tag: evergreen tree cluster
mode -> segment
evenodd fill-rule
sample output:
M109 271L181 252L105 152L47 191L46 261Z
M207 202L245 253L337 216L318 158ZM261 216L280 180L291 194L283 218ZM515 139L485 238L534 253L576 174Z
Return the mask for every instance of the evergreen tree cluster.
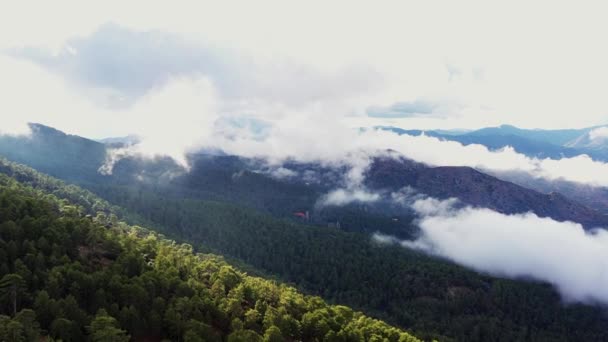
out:
M245 274L215 255L194 253L192 245L176 243L146 229L119 221L104 201L98 204L110 212L99 211L95 216L87 214L98 201L76 187L66 187L43 177L27 180L36 183L36 189L4 174L0 174L0 341L35 341L42 337L58 341L119 341L142 340L206 341L419 341L415 337L383 322L366 316L345 306L329 305L319 297L303 295L292 287ZM51 186L61 188L63 199L43 190ZM84 196L73 203L65 198Z

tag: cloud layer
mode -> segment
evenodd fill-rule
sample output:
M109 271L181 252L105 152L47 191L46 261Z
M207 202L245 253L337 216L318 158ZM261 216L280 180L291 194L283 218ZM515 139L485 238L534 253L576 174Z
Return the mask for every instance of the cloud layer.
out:
M419 222L421 237L414 241L399 241L391 237L378 234L374 237L378 242L391 243L398 242L405 247L419 249L431 254L447 258L459 264L485 273L512 278L527 278L553 284L567 301L608 304L608 231L602 229L593 231L585 231L581 225L570 222L559 222L545 218L540 218L533 214L513 215L504 215L488 209L469 208L454 209L452 201L443 201L427 198L415 201L413 207L422 217Z
M13 58L0 56L0 69L3 75L0 85L6 100L0 104L4 132L27 132L26 121L41 122L69 132L95 138L133 134L142 137L141 143L129 151L146 155L167 154L186 166L185 153L201 147L221 148L228 153L279 160L289 158L300 160L357 164L352 156L362 153L369 155L395 150L415 160L432 165L458 165L498 171L523 170L537 177L566 180L604 186L608 185L608 166L584 156L557 160L528 158L509 148L493 152L480 145L464 145L424 136L410 136L359 128L373 126L367 115L372 110L376 116L439 116L465 124L475 107L486 117L492 117L504 98L495 98L504 85L492 77L509 70L500 63L488 70L457 59L448 61L432 58L415 49L407 54L395 46L377 46L370 39L364 61L351 58L334 60L328 54L306 53L297 48L271 56L246 44L229 45L225 39L201 38L200 34L175 33L157 28L143 30L117 24L105 24L89 32L65 39L57 50L24 43L6 50ZM384 61L380 56L391 49L397 54ZM361 46L345 44L344 50L355 49ZM484 89L494 89L491 94L480 93Z
M441 116L446 114L437 114L438 104L431 102L418 99L412 102L399 102L387 107L370 107L367 112L370 117L385 118L397 118L420 117Z

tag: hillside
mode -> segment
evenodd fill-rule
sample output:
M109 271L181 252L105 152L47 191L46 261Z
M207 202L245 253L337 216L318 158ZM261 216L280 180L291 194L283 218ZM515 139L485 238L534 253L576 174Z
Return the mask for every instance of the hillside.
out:
M338 341L419 341L413 337L380 321L369 318L347 307L328 305L317 297L304 296L291 287L246 275L214 255L194 254L191 245L179 245L143 228L129 226L101 211L94 217L81 215L93 208L78 205L44 191L27 186L3 174L0 181L0 341L37 341L41 335L64 341L158 341L165 339L188 341L271 341L294 340L312 341L318 339ZM58 182L40 177L30 177L30 183L42 188L54 187L74 198L86 193L74 187L64 189ZM4 169L19 167L4 162ZM32 170L22 169L24 174L32 176ZM89 199L83 197L79 203L86 203Z
M68 135L43 125L33 125L33 134L30 138L0 136L0 154L18 162L27 164L61 179L75 183L104 196L109 201L124 201L134 191L150 191L163 197L227 202L265 212L279 218L294 218L293 213L310 211L310 223L325 226L339 222L343 230L372 233L376 230L406 238L411 237L415 229L410 223L413 218L411 213L382 201L374 204L321 207L316 205L321 197L330 191L343 186L345 167L329 167L311 163L285 162L284 167L296 173L296 177L276 178L263 161L232 156L199 153L190 155L191 170L185 173L169 158L144 159L135 157L125 158L116 163L112 175L101 175L98 170L105 160L106 148L103 144L79 137ZM518 213L531 211L540 216L579 222L588 227L608 225L608 217L560 194L544 194L492 177L470 168L439 167L433 168L397 158L393 160L375 160L370 167L367 183L374 189L397 191L404 186L409 186L422 193L440 198L457 197L467 204L494 209L504 213ZM68 151L65 153L56 153L52 151Z
M255 211L224 203L183 199L168 199L149 192L128 192L120 193L113 189L117 199L124 198L122 204L141 215L142 219L155 222L163 234L184 241L188 241L198 250L218 253L294 284L311 294L316 294L335 303L345 304L387 320L410 331L423 338L444 341L483 341L494 339L539 341L576 340L602 341L607 337L604 327L607 322L602 308L575 304L564 306L557 293L549 285L491 277L473 272L448 262L395 246L385 246L372 243L367 235L348 233L334 228L305 226L283 221ZM69 193L60 182L40 175L27 167L5 162L3 168L30 180L28 184L37 188ZM94 203L107 203L92 196L87 201ZM113 211L107 211L106 216L111 216ZM69 187L78 192L82 191L75 187Z
M496 176L500 178L520 185L532 189L545 193L557 192L568 195L568 197L590 208L592 208L604 214L608 214L608 188L575 182L571 182L560 180L550 181L540 178L531 177L525 173L515 172L497 172Z
M550 217L559 221L569 220L580 223L589 228L600 226L608 226L608 216L596 210L591 209L569 199L558 193L544 194L485 174L468 167L429 167L404 158L399 159L391 158L377 158L367 172L366 179L368 186L374 189L398 189L409 186L426 195L441 199L456 198L469 205L489 208L507 214L522 213L530 211L542 217Z

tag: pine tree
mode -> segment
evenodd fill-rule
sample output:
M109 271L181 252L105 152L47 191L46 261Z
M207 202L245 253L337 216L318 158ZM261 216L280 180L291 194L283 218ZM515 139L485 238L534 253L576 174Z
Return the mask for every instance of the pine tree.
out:
M12 316L16 316L17 310L18 292L25 286L25 282L21 276L17 274L12 273L4 276L0 281L0 294L2 297L9 296L12 307Z

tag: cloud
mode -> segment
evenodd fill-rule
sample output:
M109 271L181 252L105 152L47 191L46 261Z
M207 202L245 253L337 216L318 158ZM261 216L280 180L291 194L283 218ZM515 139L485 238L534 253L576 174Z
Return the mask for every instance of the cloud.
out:
M358 189L337 189L324 196L320 199L319 204L325 206L343 206L355 202L365 203L374 202L380 200L381 196L379 194L368 192L364 190Z
M605 142L606 139L608 139L608 127L600 127L590 131L588 134L589 135L589 139L594 142Z
M413 207L421 216L419 223L422 235L414 241L399 241L404 247L418 249L428 253L449 259L459 264L482 272L504 277L533 279L553 284L567 301L573 301L608 304L608 231L601 229L586 232L580 224L569 222L559 222L546 218L540 218L532 213L517 215L504 215L491 210L467 207L455 210L452 202L427 198L415 202ZM374 238L378 242L391 243L396 241L393 237L376 234Z
M169 155L185 166L187 152L204 147L223 150L227 153L248 157L261 157L276 162L291 158L300 161L318 161L325 163L358 165L359 170L369 164L369 157L393 150L415 160L431 165L467 166L494 171L525 171L536 177L552 180L561 179L594 185L608 186L608 165L595 161L584 155L556 160L529 158L508 148L492 152L482 145L467 145L426 136L399 135L391 132L369 129L358 130L350 127L347 114L358 105L347 98L335 98L331 101L290 106L274 103L270 100L248 104L248 112L233 111L233 101L227 101L220 95L213 81L205 77L171 79L162 87L152 89L130 107L122 109L99 107L72 91L60 77L36 65L7 57L0 57L0 69L4 77L0 80L0 88L5 96L0 105L3 121L2 132L28 133L27 121L43 123L71 133L89 132L98 136L113 130L121 135L134 134L141 137L141 143L131 148L132 152L150 156Z
M239 91L238 86L242 84L239 74L247 68L246 61L233 61L238 56L218 48L205 45L201 42L191 42L181 36L159 31L136 31L114 24L105 24L87 37L71 38L65 42L63 48L58 51L34 47L15 48L9 52L13 56L31 61L66 78L77 87L82 87L86 90L85 94L104 98L96 98L106 105L119 108L131 104L154 88L162 88L173 79L177 78L206 76L213 79L216 86L224 91Z
M381 107L377 106L371 107L367 110L367 115L371 117L380 118L396 118L419 117L444 117L446 113L440 113L436 112L439 105L430 101L420 100L416 100L411 102L399 102L387 107Z
M176 80L158 91L147 95L125 114L124 123L130 127L138 127L136 134L141 138L141 142L131 147L133 151L147 156L164 155L170 156L182 165L187 166L186 154L202 146L212 137L215 123L218 117L217 98L211 82L205 79L192 80Z
M205 78L212 82L218 96L240 110L247 110L247 105L252 102L267 102L294 105L337 98L355 92L368 91L381 77L370 67L351 65L325 72L310 65L300 64L284 59L260 58L222 44L213 44L201 39L188 39L188 37L156 30L138 31L115 24L105 24L88 36L68 39L58 51L31 46L9 49L11 56L31 61L65 78L84 95L90 98L100 105L115 108L130 106L151 91L165 86L174 79Z
M370 155L360 151L355 151L358 153L352 153L334 161L330 160L324 162L336 166L349 167L348 171L344 174L342 180L344 187L332 190L318 199L316 206L343 206L352 203L369 203L378 201L382 198L381 194L369 191L363 184L365 178L365 174L370 164Z
M298 174L297 172L284 167L280 167L278 168L273 169L268 173L273 177L278 179L282 179L291 178L297 176Z
M98 134L118 129L126 134L135 134L141 139L140 143L131 147L130 150L147 156L168 155L185 165L185 154L192 149L204 145L205 140L210 138L219 114L217 97L214 86L205 78L172 79L163 87L150 91L132 106L128 108L112 109L96 106L86 99L73 92L60 77L47 71L41 67L9 57L0 56L0 72L4 76L0 80L0 91L3 95L3 99L0 103L0 113L2 120L0 132L14 134L29 134L28 122L35 122L45 124L73 134L83 131L94 132ZM124 155L127 151L122 151L119 155Z
M515 170L526 172L534 177L555 180L559 179L599 186L608 186L608 164L594 160L586 155L579 155L571 158L551 159L530 158L517 152L512 147L507 147L497 150L490 150L484 146L476 144L464 145L458 142L448 141L423 135L418 136L406 135L400 136L392 132L381 132L373 130L362 133L363 140L367 140L367 146L373 147L377 150L383 147L399 152L411 159L435 166L464 166L493 171L511 171Z
M0 55L0 91L4 99L0 102L0 115L2 122L0 129L3 133L24 134L30 133L26 122L54 123L61 124L57 127L73 132L95 123L96 117L87 122L79 120L83 112L90 108L83 100L66 90L64 83L59 77L50 74L41 68L33 66L28 63ZM62 120L53 120L60 116Z
M312 1L296 5L269 0L252 3L231 0L221 3L206 1L185 1L176 6L171 3L151 3L137 0L127 3L111 0L98 4L86 4L70 0L59 0L49 4L37 4L37 13L31 12L31 3L13 3L0 13L0 48L34 47L45 53L35 56L39 61L51 61L55 68L81 84L91 80L125 90L114 94L114 88L102 87L97 96L102 99L138 94L141 88L165 79L161 70L180 77L203 70L206 78L219 69L218 92L234 90L241 94L276 93L278 98L300 103L333 97L347 89L375 95L363 108L371 106L387 107L395 103L419 98L446 99L464 105L444 118L410 117L408 122L421 128L475 127L511 123L523 127L576 127L603 123L607 107L601 87L608 74L608 49L597 43L606 29L601 2L580 7L572 3L517 3L497 6L469 0L455 4L444 4L444 11L438 13L434 5L421 2L388 1L382 6L367 2L354 3L338 0L331 3ZM131 65L133 71L121 64L117 66L128 78L120 80L113 68L115 59ZM234 69L256 74L240 86L233 84L243 75ZM112 28L104 27L105 35L97 27L113 21L121 34L111 34ZM549 6L552 14L540 26L537 19L546 13ZM269 66L257 68L258 62L267 59L275 61ZM131 54L130 46L152 53ZM103 70L118 79L105 78L95 70ZM87 78L78 73L82 66L93 77ZM158 67L158 72L146 69L147 61ZM154 40L157 36L163 49L154 50ZM214 66L212 70L198 62L199 58ZM178 65L155 56L184 62ZM82 51L90 51L94 56L85 56ZM564 26L563 21L572 21L573 25ZM512 24L515 18L519 23L515 29ZM297 72L292 65L301 66ZM101 43L108 43L106 50Z
M502 171L519 170L547 179L562 179L596 185L608 185L608 166L583 155L559 160L529 158L508 148L493 152L480 145L464 145L425 136L408 136L368 129L361 130L352 120L367 117L366 108L384 103L397 103L402 90L409 90L408 99L445 98L443 91L459 86L461 82L479 82L465 75L476 67L460 67L457 80L449 80L446 62L414 64L398 73L413 78L407 82L385 69L383 63L362 63L349 59L349 63L320 63L310 56L299 58L268 56L256 49L244 51L220 43L156 29L139 30L119 25L105 25L88 35L67 39L59 50L31 49L13 49L13 54L31 62L1 56L0 65L3 75L0 86L6 99L0 104L3 121L2 132L24 132L27 121L39 122L73 133L95 138L133 134L142 137L141 143L131 148L130 152L148 155L170 155L183 165L187 165L186 154L199 148L221 149L227 153L250 157L261 157L277 162L290 158L295 160L354 165L364 161L357 154L376 155L393 150L415 160L431 165L469 166L485 170ZM439 109L430 102L421 100L402 103L394 108L404 111L434 112ZM419 94L410 84L420 84L420 89L444 89L436 94ZM452 101L448 96L446 104L465 102L459 110L470 108L470 103L459 97ZM128 105L116 105L112 99L126 97ZM430 79L437 83L418 83ZM490 71L482 79L493 77ZM414 60L402 60L407 65Z

